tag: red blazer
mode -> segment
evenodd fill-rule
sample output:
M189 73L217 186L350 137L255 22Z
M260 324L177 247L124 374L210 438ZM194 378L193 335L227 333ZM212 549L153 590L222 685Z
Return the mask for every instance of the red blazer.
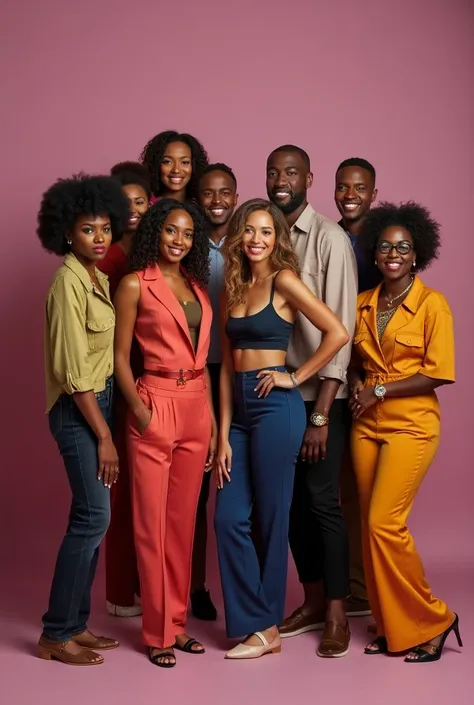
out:
M208 294L190 280L191 287L202 308L202 316L197 349L194 351L186 318L182 307L163 277L158 265L153 265L142 271L136 272L140 280L141 294L135 328L135 335L143 352L145 370L164 370L177 371L181 369L202 369L206 365L210 342L210 334L212 318L212 310Z

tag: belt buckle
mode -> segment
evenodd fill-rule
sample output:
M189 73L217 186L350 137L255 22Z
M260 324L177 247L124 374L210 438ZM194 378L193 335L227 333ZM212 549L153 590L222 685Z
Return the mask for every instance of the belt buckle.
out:
M184 375L184 369L180 369L179 372L179 377L177 383L178 386L186 386L186 379Z

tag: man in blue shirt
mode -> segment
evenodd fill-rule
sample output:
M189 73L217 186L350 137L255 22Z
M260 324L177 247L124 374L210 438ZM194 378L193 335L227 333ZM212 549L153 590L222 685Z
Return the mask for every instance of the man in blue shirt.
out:
M221 249L227 231L227 227L238 200L236 179L231 169L223 163L215 163L208 166L204 171L199 183L198 192L198 201L210 225L210 275L208 289L213 311L210 348L208 358L208 365L212 386L213 402L217 420L219 418L219 383L221 360L220 327L220 299L224 286L224 265ZM217 614L209 594L205 587L206 570L207 522L207 504L209 493L210 473L205 473L196 518L191 587L191 603L193 615L202 620L216 620Z
M377 196L375 169L371 163L362 158L351 158L342 162L336 170L335 197L336 205L342 217L339 223L349 237L353 246L357 261L359 293L376 287L382 280L382 276L374 262L367 262L357 245L357 236L365 218ZM351 594L346 602L347 616L364 616L370 614L370 608L367 597L362 557L359 502L356 483L349 451L347 448L340 479L341 502L348 530L350 553L350 574Z

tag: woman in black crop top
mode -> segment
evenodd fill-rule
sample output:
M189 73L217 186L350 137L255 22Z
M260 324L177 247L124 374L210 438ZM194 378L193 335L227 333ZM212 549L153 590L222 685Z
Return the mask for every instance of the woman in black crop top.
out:
M223 310L223 356L220 387L221 408L219 449L216 473L219 490L216 504L215 525L225 608L227 633L230 638L248 637L225 655L230 659L256 658L268 652L278 653L282 646L277 626L283 621L288 553L288 524L295 464L300 448L306 423L304 404L297 387L324 367L349 339L348 333L333 313L309 291L299 278L297 260L292 251L288 226L280 210L268 201L256 199L243 204L231 218L224 247L226 289ZM285 369L286 353L292 329L300 314L324 332L323 342L316 351L308 351L308 360L291 375ZM257 518L261 552L259 561L251 535L251 514Z

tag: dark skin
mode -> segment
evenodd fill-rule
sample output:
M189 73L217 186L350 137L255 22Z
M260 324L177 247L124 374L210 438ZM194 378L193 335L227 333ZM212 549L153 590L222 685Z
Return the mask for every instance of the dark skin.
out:
M171 142L166 148L162 159L161 168L161 179L164 189L161 196L172 198L181 202L186 201L186 189L192 175L192 157L191 148L186 144L182 142Z
M336 205L342 217L344 228L349 233L354 236L358 234L362 225L364 219L371 207L377 196L377 190L375 187L375 182L372 174L364 168L357 166L348 166L339 170L336 175L335 194L334 196Z
M149 209L149 199L147 194L143 187L137 184L130 184L122 187L125 194L128 200L130 209L130 214L126 232L119 241L119 245L124 252L128 255L131 249L133 237L139 225L142 215Z
M402 292L409 284L413 275L413 264L416 260L416 252L413 239L409 231L399 226L392 226L385 229L381 235L378 243L387 242L393 245L406 241L412 245L412 249L406 254L401 254L394 249L387 253L376 252L376 263L384 277L383 286L377 307L377 311L386 311L390 300ZM354 352L348 374L351 391L350 406L354 420L360 417L372 407L381 402L375 395L373 386L365 386L362 377L362 364ZM425 395L432 393L439 387L451 382L447 380L432 379L422 374L418 373L405 379L384 384L386 391L385 398ZM441 635L420 646L426 652L433 653L433 647L438 646L441 640ZM370 643L367 648L374 651L378 650L377 643ZM407 657L415 661L418 657L416 653L410 652ZM401 305L408 293L396 300L396 305Z
M278 151L271 153L267 161L266 187L269 199L283 211L290 229L308 205L307 192L313 181L313 175L303 157L296 151ZM328 426L316 427L310 424L305 431L300 455L302 460L313 463L326 457ZM341 382L334 379L325 379L321 383L313 411L322 414L327 417L335 398ZM322 583L303 583L305 597L303 611L311 614L317 612L323 598ZM326 621L334 621L341 624L347 624L344 600L327 600Z
M115 372L118 383L141 433L145 431L151 419L151 412L138 394L130 365L130 352L140 299L140 285L137 275L133 273L123 278L113 299L116 310L115 363ZM195 301L196 297L187 280L182 273L180 267L193 245L194 225L192 218L186 211L175 209L169 214L164 223L160 238L160 257L158 265L169 287L179 301ZM209 408L212 416L212 436L205 471L211 470L214 462L217 442L217 427L213 411L210 380L206 369ZM151 648L151 656L156 657L165 652L175 654L171 645L166 648ZM189 637L185 634L176 635L176 642L183 647ZM175 664L175 655L159 658L160 663ZM198 643L191 648L198 653L204 647Z
M219 244L227 232L227 226L237 204L238 200L238 195L236 191L236 184L230 175L223 171L215 170L204 175L201 179L199 185L198 203L204 211L207 218L211 226L211 238L215 244Z
M67 237L72 252L87 271L94 286L101 295L105 296L96 274L96 264L105 257L112 240L112 231L109 217L105 215L97 216L85 215L78 218ZM113 443L110 429L99 407L94 391L90 390L86 392L76 392L73 396L74 401L97 438L98 442L98 480L103 482L105 486L109 488L117 481L119 472L117 452ZM83 652L83 647L73 640L69 640L63 648L69 653L76 655ZM91 631L87 630L80 635L83 642L94 644L97 637ZM96 662L102 662L102 657L94 653L89 660Z

